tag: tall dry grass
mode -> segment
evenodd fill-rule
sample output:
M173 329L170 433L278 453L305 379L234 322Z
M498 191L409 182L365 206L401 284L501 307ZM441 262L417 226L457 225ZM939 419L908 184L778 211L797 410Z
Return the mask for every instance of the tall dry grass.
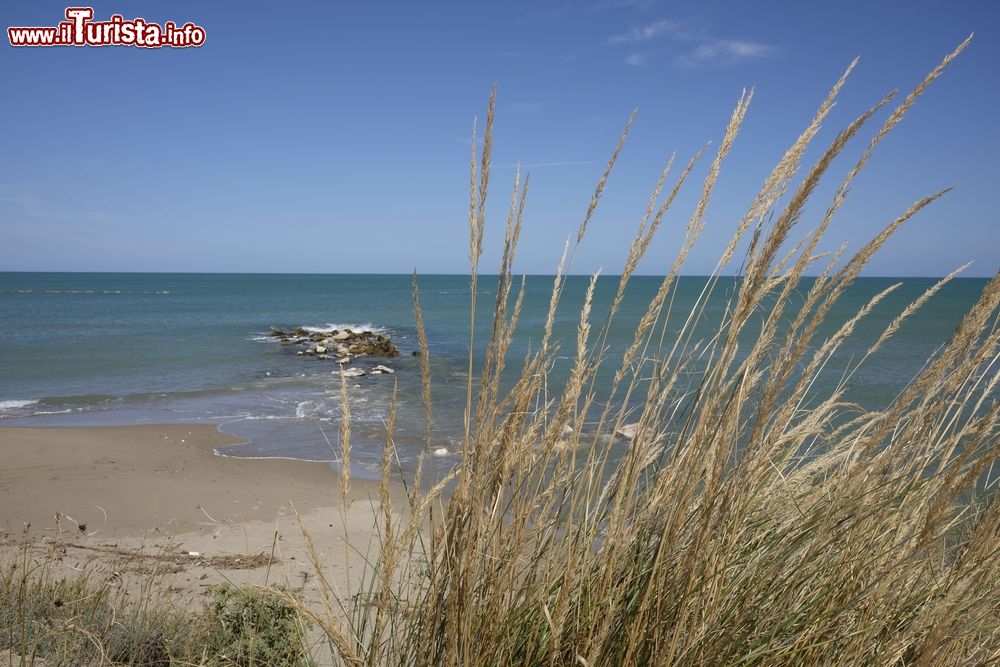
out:
M890 235L944 192L914 202L853 255L816 253L849 191L879 144L969 41L964 42L891 111L836 190L817 229L802 233L797 223L835 160L894 97L883 98L840 132L811 166L802 163L855 63L851 65L767 178L736 228L704 290L687 313L673 310L678 278L702 232L719 175L746 115L753 93L742 94L711 160L680 249L626 348L611 358L605 341L632 275L705 149L694 156L669 188L672 157L645 208L607 319L591 323L594 280L585 294L575 341L553 339L553 323L565 281L629 129L627 125L555 276L543 338L522 365L512 389L501 391L501 379L522 306L523 282L510 307L514 262L528 183L517 175L509 209L491 337L479 369L470 354L463 456L452 472L428 490L422 466L405 512L397 514L387 491L395 415L390 416L379 501L381 553L370 562L363 594L341 602L349 613L318 618L343 663L376 665L859 664L914 665L985 664L1000 660L1000 508L989 480L1000 450L998 384L1000 276L993 278L942 349L892 402L874 411L845 402L846 382L953 273L899 314L832 391L818 393L816 381L830 358L892 288L878 294L830 336L818 336L831 309ZM469 214L472 305L474 319L492 147L495 94L491 98L481 154L473 140ZM700 340L695 332L722 274L739 275L714 336ZM414 279L428 432L433 418L428 348ZM572 360L566 383L554 396L546 380L558 351ZM635 436L626 444L608 445L607 436L628 423ZM615 364L611 386L597 385L597 370ZM731 266L740 247L747 247L740 266Z

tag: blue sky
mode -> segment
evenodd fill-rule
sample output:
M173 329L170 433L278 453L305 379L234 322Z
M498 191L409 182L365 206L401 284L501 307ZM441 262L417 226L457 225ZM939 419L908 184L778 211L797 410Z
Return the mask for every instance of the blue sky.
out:
M882 146L833 225L830 248L847 239L855 249L916 199L948 185L957 188L915 219L873 260L868 275L941 275L972 259L971 275L992 275L1000 265L1000 138L994 118L1000 105L1000 4L993 1L690 2L643 0L536 1L499 3L303 2L286 5L152 1L94 4L98 20L114 14L205 26L208 41L199 49L74 48L14 49L2 40L3 159L0 163L0 270L347 272L463 272L467 270L468 140L473 116L483 116L491 84L498 86L493 185L484 268L494 268L516 161L532 174L525 228L515 270L551 274L568 235L574 233L620 130L634 106L640 113L573 271L617 273L656 178L673 151L683 162L707 140L717 141L744 86L757 89L747 120L720 178L703 241L686 266L687 273L707 273L769 170L810 119L828 89L855 55L862 59L813 150L889 90L910 88L972 31L975 40ZM674 208L639 272L661 274L673 258L704 173L702 168ZM66 5L38 0L4 4L2 26L56 25ZM834 164L831 181L810 202L801 228L814 227L833 189L877 127L877 123Z

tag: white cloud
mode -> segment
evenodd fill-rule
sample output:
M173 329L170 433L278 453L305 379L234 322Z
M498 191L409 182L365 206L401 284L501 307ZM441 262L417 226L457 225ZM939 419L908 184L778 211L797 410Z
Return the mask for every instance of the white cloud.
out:
M626 57L624 64L635 67L641 67L645 65L649 59L650 54L636 53L632 53Z
M773 55L778 51L775 47L757 42L720 39L712 39L697 46L693 51L676 57L673 62L676 67L687 68L692 68L715 65L729 65L750 60L766 58Z
M689 39L687 30L690 22L681 22L664 19L641 26L634 27L626 33L611 36L608 40L610 44L644 42L658 37L665 36L674 39Z
M588 7L588 11L594 12L599 11L619 9L635 9L639 11L647 11L660 1L658 0L607 0Z
M558 161L554 162L544 162L516 164L495 164L491 166L496 169L512 169L519 166L521 170L537 168L576 166L585 166L593 163L589 161Z
M689 68L730 65L745 61L770 57L778 52L777 47L749 40L717 38L708 34L704 29L691 20L678 21L662 19L644 25L632 27L628 32L613 35L607 39L609 44L635 44L660 39L696 45L692 50L676 56L673 60L673 67ZM632 53L626 57L625 64L631 66L642 66L648 63L651 58L649 53Z
M527 14L516 20L516 24L532 24L556 21L561 20L571 9L571 4L569 4L559 7L541 9Z

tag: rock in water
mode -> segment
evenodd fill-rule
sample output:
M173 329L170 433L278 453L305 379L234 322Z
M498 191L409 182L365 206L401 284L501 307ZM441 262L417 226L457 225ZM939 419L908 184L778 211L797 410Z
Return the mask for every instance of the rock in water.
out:
M354 367L332 372L335 374L339 374L344 377L360 377L366 375L365 371L358 368L352 368Z
M436 457L444 457L449 455L450 453L446 448L442 447L441 448L437 448L433 450L432 454Z
M383 365L377 365L371 370L375 374L392 374L395 372L393 369Z
M558 453L567 452L573 449L581 449L585 446L583 443L560 439L553 447L553 452Z
M636 422L631 424L624 424L616 430L616 434L628 440L632 440L636 437L639 425Z
M399 355L398 348L386 335L369 331L356 332L349 329L327 332L310 332L300 326L289 331L272 327L267 336L276 339L284 346L296 345L299 349L295 352L299 356L317 356L322 359L334 358L342 364L354 356L375 356L394 357ZM392 369L384 367L377 373L393 373Z

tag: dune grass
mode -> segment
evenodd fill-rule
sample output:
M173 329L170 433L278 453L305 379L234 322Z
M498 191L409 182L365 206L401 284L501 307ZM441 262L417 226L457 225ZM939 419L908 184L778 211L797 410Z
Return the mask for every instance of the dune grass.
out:
M834 388L823 395L814 389L825 364L892 287L877 295L830 336L817 336L832 307L890 235L945 191L917 200L853 254L816 252L871 154L969 41L964 42L897 104L890 93L841 131L810 166L802 163L856 62L852 64L769 175L734 230L714 273L689 313L672 309L677 280L703 230L717 180L751 103L752 91L741 95L714 153L699 151L671 182L672 160L660 177L635 234L608 318L591 322L593 280L581 305L576 341L556 341L551 332L563 285L628 133L627 125L554 278L544 335L508 391L500 386L525 291L514 278L513 264L526 206L527 181L515 176L487 353L477 369L470 351L464 441L460 463L432 486L421 463L401 520L386 491L379 498L380 554L368 564L359 594L344 600L324 586L327 614L300 607L321 626L344 665L617 665L986 664L1000 659L1000 507L995 501L998 419L1000 276L993 278L944 346L890 404L865 410L843 399L850 376L956 273L942 280L898 315ZM604 343L630 280L696 163L709 159L707 170L680 249L626 349L611 352ZM480 150L473 130L469 210L472 319L475 315L492 152L493 94ZM886 116L835 191L817 228L803 232L797 223L832 164L882 114ZM694 336L720 275L739 276L713 337ZM433 419L430 368L417 282L413 277L428 433ZM571 359L567 382L553 395L546 380L558 353ZM391 480L394 419L389 416L382 479L384 492ZM607 437L628 423L629 442L610 445ZM614 367L612 386L595 382L598 368Z

